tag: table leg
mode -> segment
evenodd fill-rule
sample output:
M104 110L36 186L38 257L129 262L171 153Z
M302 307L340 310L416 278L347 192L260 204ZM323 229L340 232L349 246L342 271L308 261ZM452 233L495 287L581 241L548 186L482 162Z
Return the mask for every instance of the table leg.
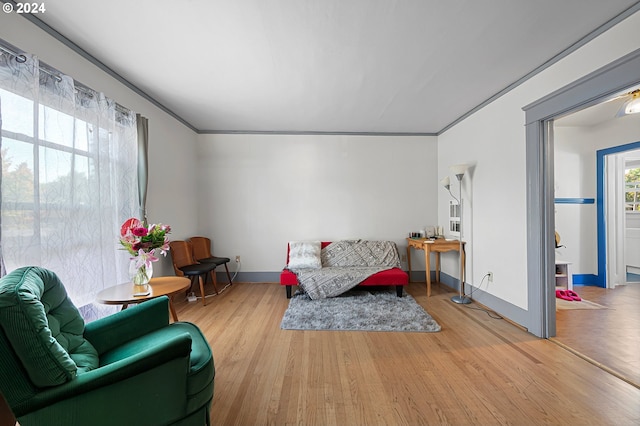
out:
M121 310L125 310L128 306L128 303L124 303L122 306Z
M172 297L170 297L169 300L169 308L174 322L176 322L178 321L178 317L173 304L172 301Z
M406 249L407 251L407 260L409 275L409 282L412 282L411 277L412 277L411 270L411 248L408 244Z
M427 293L427 297L430 297L431 291L431 286L430 265L430 249L429 249L427 244L424 245L427 246L424 250L425 254L425 269Z
M204 289L204 281L201 274L198 277L199 280L200 290L202 298L203 306L206 306L206 299ZM205 281L206 279L206 274L205 276Z
M436 252L436 268L435 272L436 282L439 283L440 283L440 273L441 265L440 261L441 261L440 255L441 253L440 252Z

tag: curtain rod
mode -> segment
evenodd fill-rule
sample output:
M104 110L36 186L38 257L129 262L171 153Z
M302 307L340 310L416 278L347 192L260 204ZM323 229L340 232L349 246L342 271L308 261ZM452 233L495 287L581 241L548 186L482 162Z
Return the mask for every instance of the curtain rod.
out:
M0 50L1 50L15 57L15 60L20 63L24 63L28 60L25 54L16 52L0 44ZM62 79L60 76L49 70L43 67L39 67L39 69L57 79L57 81L61 81Z
M24 63L28 60L24 53L19 53L16 48L6 46L6 42L0 39L0 50L5 52L15 57L15 60L20 63ZM55 78L58 82L62 81L62 77L60 75L65 73L60 72L54 68L43 62L39 62L44 66L38 66L39 70ZM95 90L73 79L75 88L88 94L98 93ZM133 111L115 102L115 106L118 111L125 114L132 113Z
M3 51L12 55L15 56L18 61L19 62L24 63L22 62L26 62L26 56L23 54L18 53L7 48L1 44L0 45L0 50L4 50Z

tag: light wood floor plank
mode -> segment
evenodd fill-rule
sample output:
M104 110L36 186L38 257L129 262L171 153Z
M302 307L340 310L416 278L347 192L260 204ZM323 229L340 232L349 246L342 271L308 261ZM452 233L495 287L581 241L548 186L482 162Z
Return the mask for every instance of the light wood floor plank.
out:
M628 284L611 289L606 289L593 286L578 286L574 289L584 298L607 307L609 309L597 310L560 310L556 312L556 321L557 335L555 339L614 371L640 387L640 308L640 284Z
M213 349L216 367L215 394L212 409L212 424L217 425L336 425L515 424L519 425L560 424L630 425L640 423L640 390L596 367L550 341L539 339L503 320L493 319L481 311L452 303L448 289L434 285L432 298L426 299L424 284L412 283L407 290L443 326L440 333L345 332L280 330L280 321L289 303L280 284L236 283L220 295L208 299L207 305L176 301L176 309L181 320L194 322L203 330Z

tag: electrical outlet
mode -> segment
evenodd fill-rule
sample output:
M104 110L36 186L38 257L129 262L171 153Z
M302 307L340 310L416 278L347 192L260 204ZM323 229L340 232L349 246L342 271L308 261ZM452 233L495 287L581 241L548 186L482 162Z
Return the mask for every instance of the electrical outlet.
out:
M493 282L493 274L492 272L488 272L487 274L488 278L488 282Z
M240 255L236 255L235 257L235 261L236 263L240 263L241 259Z
M402 262L406 262L407 261L407 257L406 254L402 254L401 256L401 260Z

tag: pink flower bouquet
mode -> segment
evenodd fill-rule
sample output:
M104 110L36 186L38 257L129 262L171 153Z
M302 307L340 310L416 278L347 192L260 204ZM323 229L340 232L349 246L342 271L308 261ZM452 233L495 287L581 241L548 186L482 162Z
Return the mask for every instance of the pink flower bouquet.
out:
M170 225L154 224L147 227L137 218L130 218L122 224L120 232L120 244L132 255L131 259L136 261L136 267L140 268L144 265L150 267L152 262L160 260L156 255L156 250L160 249L160 254L165 255L169 249L169 240L167 235L171 230Z

